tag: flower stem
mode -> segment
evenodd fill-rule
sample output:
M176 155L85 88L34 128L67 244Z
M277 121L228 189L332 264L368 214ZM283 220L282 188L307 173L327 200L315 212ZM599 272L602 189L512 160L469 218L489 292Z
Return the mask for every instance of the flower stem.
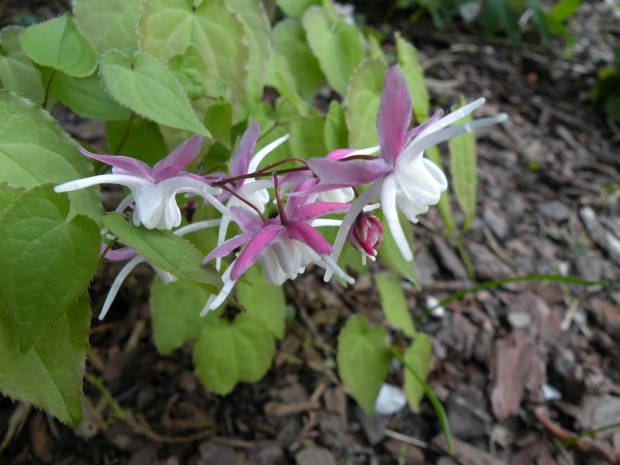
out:
M274 183L275 193L278 208L280 215L280 221L282 225L288 224L289 220L285 213L281 200L281 195L280 197L277 175L275 172L271 175Z
M45 109L49 96L49 92L53 78L54 78L57 71L57 69L53 69L52 73L48 82L46 86L44 98L44 100L42 104L42 108Z
M226 185L221 185L222 189L228 192L233 196L237 198L244 203L254 210L259 216L262 220L264 223L266 220L264 216L263 216L256 206L251 203L241 196L239 195L231 189L225 186Z

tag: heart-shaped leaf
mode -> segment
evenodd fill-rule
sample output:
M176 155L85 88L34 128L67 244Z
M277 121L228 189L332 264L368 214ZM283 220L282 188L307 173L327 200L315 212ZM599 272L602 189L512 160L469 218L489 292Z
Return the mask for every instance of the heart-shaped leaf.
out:
M349 133L349 146L355 148L365 148L377 145L378 141L376 133L376 120L386 68L382 60L375 57L370 57L363 60L355 70L349 82L345 103L345 116Z
M338 348L337 359L339 374L344 384L358 403L370 417L372 415L374 404L380 388L386 377L390 358L390 353L387 343L385 330L379 326L375 326L368 328L364 317L358 315L349 319L341 331L338 340Z
M387 322L391 325L403 331L405 335L412 337L416 335L412 317L409 311L404 293L401 287L400 279L397 276L389 274L375 274L374 279L380 298L382 306Z
M56 194L50 184L33 188L21 196L6 213L0 225L0 295L10 313L19 333L22 354L28 352L37 339L57 320L87 287L94 273L99 260L100 234L96 223L83 215L79 215L68 221L69 201L66 194Z
M150 290L149 303L152 317L151 321L154 343L160 353L166 355L187 342L196 338L205 326L219 317L221 310L210 311L204 318L199 315L211 293L185 280L179 280L165 285L156 275Z
M410 368L415 370L416 374L425 382L430 372L430 363L432 356L432 346L427 336L422 333L417 333L414 342L405 352L404 357ZM419 404L424 394L424 388L408 370L405 371L404 391L409 403L411 409L415 412L419 412Z
M42 103L44 98L44 89L41 83L41 79L39 71L35 68L31 60L22 48L19 37L24 28L16 26L8 26L0 31L0 80L4 88L17 92L35 103Z
M344 111L338 101L332 100L325 118L324 135L325 144L328 151L344 148L348 147L348 132L346 124Z
M285 300L282 286L277 286L266 282L257 266L253 266L246 271L243 276L243 280L238 282L236 286L236 295L240 304L244 306L249 314L257 316L262 319L277 338L281 340L284 338L285 322Z
M4 304L0 300L0 391L14 399L30 403L47 411L69 425L76 425L81 420L81 399L86 350L88 342L91 315L88 295L85 291L54 323L36 342L27 354L20 353L19 335Z
M139 159L150 166L154 166L159 161L165 157L169 152L157 124L144 118L133 118L130 123L130 120L120 121L107 121L105 130L108 152Z
M63 131L49 114L38 106L12 92L0 90L0 166L2 180L14 185L29 188L48 182L61 183L88 176L93 174L92 166L86 157L80 154L74 141ZM71 215L78 213L85 214L97 221L101 218L102 206L96 189L70 192L71 208Z
M221 280L219 275L211 265L201 266L200 264L204 257L197 249L186 240L166 230L149 230L143 227L136 227L130 224L119 213L110 213L104 217L103 222L106 227L119 238L122 243L132 248L153 264L176 276L200 285L203 289L216 294L221 286Z
M294 120L290 127L290 132L291 136L289 140L289 145L293 156L305 159L312 157L319 157L324 156L327 152L323 138L325 122L323 116L312 116L314 117L299 118Z
M97 64L97 57L90 43L79 31L75 25L71 13L67 12L61 16L45 22L31 26L25 29L20 37L24 50L32 60L40 65L54 68L62 71L69 75L77 77L84 77L93 73Z
M277 4L286 14L286 15L298 18L302 17L304 12L311 6L321 4L321 0L277 0Z
M93 46L98 55L107 50L117 49L128 55L133 55L138 49L136 26L139 17L142 0L73 0L73 10L77 27L83 33Z
M351 75L366 53L364 40L358 28L340 19L333 23L328 12L323 7L313 6L304 13L303 24L308 42L323 72L332 88L343 97L347 92L347 86Z
M196 342L193 357L196 374L204 387L213 393L223 395L229 393L239 381L255 382L261 379L269 369L275 350L274 340L270 331L260 318L247 314L240 313L235 318L231 325L227 320L221 319L205 327Z
M171 57L167 64L168 68L172 71L182 85L189 97L199 97L205 94L205 76L207 72L207 68L203 58L197 49L193 45L189 45L183 54L175 55Z
M244 26L240 19L228 8L223 0L215 0L196 2L189 0L148 0L143 5L138 27L138 38L141 50L154 56L166 63L173 56L183 54L188 46L192 45L200 52L207 67L205 82L208 96L209 92L208 79L214 77L226 86L229 91L231 105L236 109L243 99L247 83L248 73L249 47L244 38Z
M430 103L428 91L425 83L423 70L419 62L416 48L402 37L398 32L395 37L398 59L398 67L405 79L407 86L412 97L414 112L420 124L429 117L429 109Z
M139 52L134 56L133 63L121 52L113 50L105 53L101 58L100 72L107 89L111 96L123 105L143 116L163 124L177 128L184 129L210 137L210 133L199 121L192 108L181 85L172 72L157 59L147 54Z

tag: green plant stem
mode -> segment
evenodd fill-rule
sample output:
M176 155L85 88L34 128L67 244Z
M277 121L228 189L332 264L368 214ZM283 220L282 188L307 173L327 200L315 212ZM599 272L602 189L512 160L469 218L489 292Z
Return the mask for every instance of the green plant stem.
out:
M465 248L459 238L455 235L451 234L456 246L460 256L466 269L469 279L474 282L476 281L476 276L474 268Z
M575 443L584 437L589 437L593 436L598 433L608 430L620 427L620 421L609 425L607 425L578 434L571 438L564 441L553 449L552 452L554 454L567 447Z
M109 406L115 418L122 421L126 421L126 416L124 412L118 403L114 398L110 392L105 386L103 382L102 378L86 373L85 376L86 380L88 381L99 390L105 399Z
M565 282L577 284L592 285L608 285L607 281L591 281L572 276L550 275L526 275L522 276L512 277L487 282L456 292L452 294L435 305L426 310L420 315L413 319L416 325L423 319L427 317L432 311L439 307L443 306L468 294L473 292L503 285L508 283L526 281L550 281Z
M432 405L439 420L446 442L450 454L454 454L454 453L448 421L446 413L441 403L437 398L428 385L418 374L412 366L407 362L399 351L393 347L389 347L390 351L413 376L421 386Z
M54 78L57 71L56 69L53 69L52 74L51 74L47 84L46 87L45 91L44 100L42 104L42 108L45 109L48 101L49 96L49 92L53 78Z
M137 115L133 112L132 112L129 118L127 127L120 143L116 150L114 151L114 155L119 155L120 151L126 142L128 138L134 119L136 119Z

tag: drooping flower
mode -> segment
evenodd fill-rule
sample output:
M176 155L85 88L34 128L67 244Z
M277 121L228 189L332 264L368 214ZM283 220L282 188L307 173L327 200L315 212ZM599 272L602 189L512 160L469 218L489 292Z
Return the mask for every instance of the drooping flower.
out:
M392 67L386 72L376 124L380 152L376 158L346 161L352 154L339 161L316 158L309 159L308 165L320 181L310 192L315 192L365 184L371 184L356 200L346 214L334 244L333 260L337 260L354 221L366 205L375 198L379 198L388 225L396 243L404 258L409 261L413 259L413 254L397 217L400 210L411 222L417 222L417 216L439 201L441 193L447 188L447 180L440 168L422 156L425 150L439 143L464 133L474 131L508 119L505 114L448 127L483 104L485 99L477 100L442 118L443 112L439 111L422 124L408 131L411 116L412 100L403 76L396 67ZM332 275L327 271L326 280Z
M182 171L198 154L203 137L195 134L166 157L151 167L139 160L123 156L93 154L79 146L79 150L85 155L113 167L112 174L100 175L68 182L53 188L57 192L66 192L105 183L125 185L132 193L122 201L117 210L125 208L135 202L135 210L133 214L133 221L136 226L143 224L146 228L171 229L181 224L181 214L175 198L176 194L188 192L202 196L221 209L221 204L212 196L221 193L221 189L213 188L204 178Z
M328 255L333 250L331 246L310 223L321 216L333 213L340 213L349 208L349 204L324 202L305 204L306 197L297 196L290 198L277 217L264 221L257 216L238 207L231 207L231 216L241 229L243 233L226 241L205 257L203 264L214 258L227 255L240 246L246 244L244 249L222 275L223 286L218 296L209 300L201 315L217 307L227 298L238 278L251 266L258 261L262 266L264 278L267 282L280 285L287 279L294 279L308 264L313 263L330 270L352 284L352 278L345 274Z
M383 228L378 218L370 213L362 212L358 216L349 231L347 238L347 242L362 253L362 262L365 266L366 260L367 256L374 262L376 254L375 248L383 240Z

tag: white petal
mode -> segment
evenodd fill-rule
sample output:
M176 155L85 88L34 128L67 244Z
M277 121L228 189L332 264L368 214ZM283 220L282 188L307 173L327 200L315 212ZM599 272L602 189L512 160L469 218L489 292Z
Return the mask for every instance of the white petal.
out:
M208 300L205 306L201 312L199 316L205 316L208 311L215 309L221 305L226 299L232 290L237 280L230 280L230 275L234 264L234 260L226 270L222 276L223 285L218 295L214 299L212 295Z
M312 227L317 228L315 227L332 226L341 226L342 222L342 220L332 219L323 219L319 218L314 220L310 223Z
M267 155L288 139L291 136L287 135L281 137L272 142L263 148L258 152L254 155L250 161L248 168L248 173L252 173L257 170L260 163L264 158Z
M174 234L181 236L200 230L209 228L219 226L221 221L220 219L216 219L212 220L205 220L196 222L182 227L174 231Z
M139 255L131 259L120 271L116 277L108 293L100 314L98 318L101 320L105 317L123 282L129 274L138 264L146 261L147 260L143 257Z
M382 187L381 200L382 209L394 240L400 251L406 261L413 261L413 254L400 224L396 208L396 181L393 175L388 175L385 179Z
M379 151L380 150L380 146L379 145L364 149L360 149L350 153L346 156L342 158L344 159L358 155L371 155Z

